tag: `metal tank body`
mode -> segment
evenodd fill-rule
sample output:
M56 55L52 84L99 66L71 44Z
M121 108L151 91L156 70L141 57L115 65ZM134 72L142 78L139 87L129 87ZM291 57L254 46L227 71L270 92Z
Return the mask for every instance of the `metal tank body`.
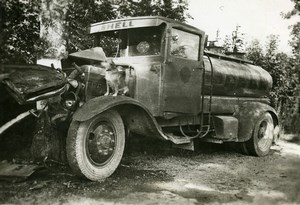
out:
M213 76L212 81L213 85L212 94L214 96L243 97L247 97L256 98L266 97L268 93L272 86L272 78L269 73L260 67L249 63L240 59L233 58L227 57L227 59L223 59L219 56L215 55L210 57L213 67ZM208 58L204 58L205 70L206 68L205 78L204 95L210 95L211 73L211 66Z

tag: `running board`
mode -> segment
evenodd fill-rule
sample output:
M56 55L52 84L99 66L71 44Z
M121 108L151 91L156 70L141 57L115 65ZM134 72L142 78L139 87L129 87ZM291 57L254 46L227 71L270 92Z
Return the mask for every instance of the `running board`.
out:
M182 149L194 151L195 150L194 145L194 141L191 139L187 137L181 136L177 136L171 133L168 133L167 136L168 136L170 141L173 142L172 147Z
M190 143L180 144L172 144L172 147L182 149L193 151L195 150L194 143L194 142L192 139Z
M171 133L167 133L169 134L165 134L167 135L169 140L175 144L178 145L183 144L187 144L192 142L192 140L190 138L181 136L177 136Z

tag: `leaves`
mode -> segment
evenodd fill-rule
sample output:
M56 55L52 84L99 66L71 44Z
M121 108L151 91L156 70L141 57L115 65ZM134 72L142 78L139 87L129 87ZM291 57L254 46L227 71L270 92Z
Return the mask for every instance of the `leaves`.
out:
M188 9L188 4L184 1L179 1L175 3L171 0L152 0L154 1L144 0L137 1L131 0L121 0L119 5L116 5L119 15L118 17L137 16L161 16L170 18L184 23L187 18L190 18L189 14L185 14Z
M86 49L92 47L93 43L93 37L88 35L88 29L91 23L102 22L100 21L105 21L116 18L116 12L112 4L108 1L97 1L97 4L93 1L87 1L87 2L80 0L74 0L69 6L67 13L66 20L66 24L67 38L66 36L67 44L67 50L70 52Z
M251 42L251 43L246 49L246 58L252 61L253 61L254 64L259 65L263 65L264 57L262 45L260 43L256 38L255 40Z
M180 1L179 0L177 4L170 0L163 0L165 1L157 0L152 1L146 0L142 0L138 1L134 0L122 0L114 2L111 1L99 0L97 2L93 1L74 0L69 6L67 13L66 23L67 22L66 28L68 36L67 37L67 50L70 52L81 50L91 47L93 43L93 40L91 36L87 35L87 32L90 24L93 23L131 16L154 16L158 15L166 17L183 22L189 17L184 15L188 8L186 1ZM101 45L110 45L115 43L109 40L105 39L108 42Z
M269 95L271 100L271 104L277 111L283 126L286 130L296 132L295 127L291 126L294 122L295 117L294 116L299 103L297 99L298 93L297 85L299 84L299 71L297 74L297 64L294 57L278 51L278 36L270 35L266 44L264 50L258 40L253 41L246 49L247 54L246 55L248 59L252 61L256 64L262 67L270 73L273 79L273 86Z
M293 102L293 106L291 107L290 118L286 121L289 125L289 130L293 131L295 133L296 131L299 135L300 133L300 120L299 122L300 114L300 87L299 83L300 79L300 23L299 21L290 27L292 28L291 32L291 38L290 42L289 42L292 47L293 55L290 61L292 65L293 73L293 75L291 79L298 79L295 83L293 92L295 93L292 99L290 100ZM294 3L294 7L291 11L284 15L284 18L290 19L290 18L298 16L299 18L300 14L300 1L298 0L290 0Z
M244 41L244 36L245 34L240 32L240 27L242 26L237 25L236 28L237 29L233 31L231 36L227 35L226 36L224 40L223 46L224 50L225 53L236 52L244 52L245 48Z
M300 15L300 1L298 0L290 0L295 3L294 8L292 10L285 14L283 14L283 17L288 19L294 16L299 15Z
M33 0L32 4L24 3L20 1L16 0L5 0L0 6L0 13L2 21L0 23L2 29L0 31L0 63L33 63L35 60L35 51L34 46L39 37L39 22L38 9L35 5Z
M93 45L93 41L92 37L88 35L89 24L129 16L145 16L160 15L184 22L186 18L190 18L186 12L188 8L186 1L179 0L175 3L171 0L153 0L155 1L143 0L138 1L134 0L105 1L107 0L69 0L68 5L62 9L57 4L58 0L32 0L28 1L10 0L4 0L0 7L0 13L1 17L0 25L2 29L0 31L0 63L35 63L37 57L48 53L48 55L55 55L55 49L60 49L52 46L53 42L49 42L49 36L54 38L51 32L57 31L61 38L65 42L68 52L72 52L88 48ZM61 33L60 24L64 27L65 32ZM41 31L40 22L43 27Z

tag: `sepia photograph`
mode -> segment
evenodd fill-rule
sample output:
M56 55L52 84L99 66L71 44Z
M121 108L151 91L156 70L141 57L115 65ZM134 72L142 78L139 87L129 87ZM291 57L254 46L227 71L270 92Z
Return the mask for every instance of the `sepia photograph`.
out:
M1 0L0 9L0 205L162 205L224 204L233 205L300 205L300 0L65 0Z

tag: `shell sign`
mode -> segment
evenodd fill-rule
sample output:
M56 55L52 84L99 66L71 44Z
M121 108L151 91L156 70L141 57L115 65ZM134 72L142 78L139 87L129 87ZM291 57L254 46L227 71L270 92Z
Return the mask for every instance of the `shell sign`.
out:
M162 19L148 18L128 18L130 19L118 20L114 20L110 21L91 24L90 29L90 34L108 31L116 30L120 30L125 29L142 27L157 26L164 22Z

